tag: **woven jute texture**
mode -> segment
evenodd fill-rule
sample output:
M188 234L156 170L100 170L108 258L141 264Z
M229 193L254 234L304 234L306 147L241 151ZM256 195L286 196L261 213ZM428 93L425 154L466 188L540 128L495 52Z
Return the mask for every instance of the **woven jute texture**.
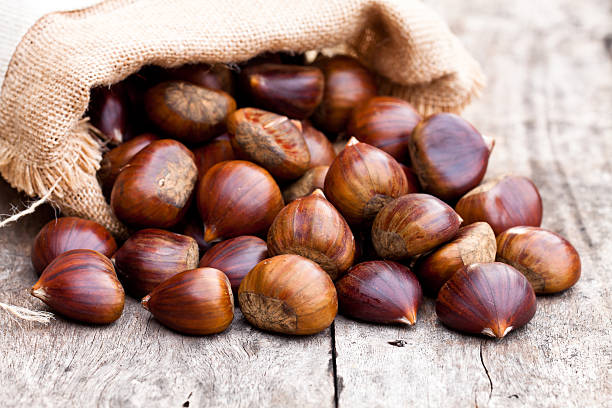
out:
M468 54L437 14L417 0L242 0L109 0L83 10L47 14L31 27L18 46L10 62L3 85L0 103L0 173L14 187L32 196L42 196L50 192L50 198L64 213L89 218L99 222L119 236L126 231L112 213L102 194L95 175L101 159L101 148L82 119L88 105L90 88L116 83L148 64L171 67L190 62L231 63L243 61L265 51L303 51L344 46L379 76L380 93L404 97L425 114L440 111L459 111L478 93L483 84L483 77L478 65Z

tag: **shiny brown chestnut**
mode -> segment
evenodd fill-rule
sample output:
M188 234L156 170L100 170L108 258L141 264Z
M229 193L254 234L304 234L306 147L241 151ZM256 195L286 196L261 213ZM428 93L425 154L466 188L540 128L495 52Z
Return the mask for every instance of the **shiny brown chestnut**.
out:
M105 153L100 164L100 168L98 174L104 194L108 196L111 192L115 181L123 167L138 153L154 141L158 139L157 136L151 133L145 133L131 139L121 144L115 148Z
M462 221L455 211L445 203L433 196L426 194L407 194L390 202L382 208L376 217L372 226L372 242L377 253L381 258L398 260L413 257L425 253L442 244L454 238Z
M144 229L133 234L115 254L114 259L118 274L125 286L128 293L139 299L153 290L157 285L178 273L187 270L197 268L199 257L198 245L193 238L159 229Z
M404 162L409 160L408 144L412 131L421 120L420 114L413 108L411 104L399 98L384 96L376 96L362 103L354 109L347 127L347 133L360 141L376 147L386 152L399 161Z
M355 254L355 241L351 229L338 211L326 199L322 191L318 189L310 195L297 199L286 206L278 213L268 232L267 243L270 256L285 254L296 254L310 259L318 264L335 280L344 274L353 265Z
M316 129L309 123L306 121L302 121L302 133L310 154L310 168L318 166L329 166L337 155L332 144L324 134Z
M239 301L242 312L249 322L260 329L288 334L301 335L313 334L321 331L330 326L337 314L338 304L336 290L328 274L315 263L310 260L297 255L280 255L262 261L255 266L242 281L239 290Z
M352 57L339 55L329 58L319 59L314 65L321 69L325 78L324 94L321 102L313 115L312 119L316 127L327 133L339 133L345 129L354 108L361 103L375 96L377 91L374 77L361 63Z
M200 181L197 196L197 201L200 214L204 224L204 240L209 243L242 235L258 234L267 231L275 217L284 205L282 195L276 182L266 170L250 162L237 160L218 163L208 170Z
M295 199L309 195L317 189L323 189L326 175L329 168L328 166L316 166L306 171L303 176L287 187L283 192L283 196L286 203L289 203Z
M206 88L184 81L167 81L159 84L150 89L145 96L145 108L150 119L157 127L170 136L186 143L203 143L226 131L225 123L227 116L236 109L236 102L230 95L223 91Z
M241 74L241 82L243 86L243 90L248 96L250 101L254 106L296 119L304 119L310 116L322 100L324 84L324 78L320 69L312 66L306 66L266 63L264 64L253 64L244 69Z
M164 325L180 333L195 335L207 335L223 332L232 322L234 315L233 297L229 280L223 272L213 268L198 268L181 272L171 277L154 288L152 292L142 299L142 306L151 312L156 319Z
M457 212L463 219L465 224L470 224L477 221L487 222L493 229L496 235L514 226L540 226L542 219L542 201L538 190L531 180L522 176L504 175L479 186L469 192L458 201L455 208Z
M127 98L123 84L117 84L110 87L102 87L94 88L91 92L91 99L88 113L90 117L91 124L101 132L111 144L120 144L125 140L128 131L127 122L128 114Z
M436 313L441 322L448 327L458 331L473 334L481 334L500 339L507 335L511 330L516 329L528 323L536 313L536 300L534 291L528 281L520 272L508 265L496 263L474 264L461 268L444 284L439 293L436 302Z
M229 135L224 133L198 148L193 150L196 165L198 169L198 174L200 179L206 172L206 171L214 165L223 161L227 161L237 159L232 147Z
M495 261L496 247L495 235L489 225L483 221L461 227L453 240L436 249L432 252L418 259L413 269L420 281L426 293L435 296L446 281L460 268L475 263L490 263Z
M344 149L333 161L326 175L324 189L325 194L328 199L342 214L350 224L368 224L385 204L395 198L402 196L408 192L408 185L405 174L397 161L388 154L377 148L364 143L358 142L356 138L351 138Z
M176 80L186 81L205 88L223 91L231 95L234 93L234 86L232 72L224 65L212 65L201 63L199 64L186 64L177 68L170 69L165 71L166 75L170 78Z
M472 125L458 115L447 113L440 113L428 117L417 125L412 133L408 144L412 165L416 172L423 190L446 201L451 201L457 199L480 183L486 172L489 157L494 144L492 139L483 137Z
M422 301L422 291L418 280L409 268L398 263L390 261L372 261L360 263L351 268L346 275L336 282L340 312L344 315L364 321L389 324L403 324L412 325L416 323L418 309Z
M108 230L96 222L75 217L63 217L50 221L42 228L36 236L32 247L31 256L32 264L39 275L55 258L65 252L76 249L87 249L94 250L107 257L111 257L117 249L117 245L113 237Z
M42 300L56 312L70 319L92 324L108 324L113 322L121 316L124 306L125 296L124 291L117 277L112 263L107 257L96 251L88 249L76 249L63 253L53 260L45 269L36 283L31 290L32 295Z
M287 117L255 108L244 108L236 111L229 116L227 122L228 130L231 136L231 143L235 150L239 152L239 156L243 156L267 169L274 177L282 179L294 179L299 177L309 168L310 154L302 133Z
M497 240L497 260L512 266L522 273L528 279L536 294L549 294L563 291L571 287L579 280L581 273L581 261L578 253L571 243L557 233L537 227L520 226L511 228L498 235Z
M121 171L114 184L111 195L111 206L118 219L132 226L166 228L177 224L185 214L197 179L197 168L195 164L193 154L183 145L175 140L165 139L152 142L138 153L134 157Z
M230 282L234 295L237 296L238 289L242 280L254 266L268 256L268 251L266 242L260 238L253 236L240 236L219 243L215 245L204 254L199 263L199 267L207 267L216 268L226 274Z

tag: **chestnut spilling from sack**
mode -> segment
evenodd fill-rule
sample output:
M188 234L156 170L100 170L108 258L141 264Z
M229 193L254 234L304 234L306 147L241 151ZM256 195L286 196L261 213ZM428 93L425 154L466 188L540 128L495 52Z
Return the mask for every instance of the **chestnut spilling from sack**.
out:
M230 326L237 306L249 323L263 330L295 335L315 334L331 326L338 311L349 318L382 324L416 325L423 294L436 298L436 312L442 324L457 331L500 338L528 323L536 313L536 295L565 291L580 279L580 258L574 247L557 233L540 228L543 206L537 186L525 176L507 174L483 181L495 142L458 115L443 112L423 118L407 101L377 94L375 78L361 63L349 56L319 57L311 64L289 65L270 55L247 61L237 70L199 64L168 70L142 69L136 89L130 78L108 90L93 90L89 116L109 147L97 176L116 217L130 229L130 237L118 243L104 227L92 221L67 216L50 222L36 235L31 260L40 277L31 292L63 317L87 323L108 324L122 316L125 294L135 297L162 324L178 332L195 335L220 333ZM142 100L143 107L131 106L134 100Z

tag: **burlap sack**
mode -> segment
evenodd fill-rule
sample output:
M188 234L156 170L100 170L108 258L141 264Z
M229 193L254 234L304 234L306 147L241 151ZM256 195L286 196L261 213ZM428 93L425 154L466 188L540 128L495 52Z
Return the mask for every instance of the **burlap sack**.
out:
M4 80L0 102L0 173L14 187L32 196L48 196L64 213L94 219L119 235L125 231L105 201L95 175L101 159L101 149L82 120L89 101L89 91L92 87L116 83L149 64L171 67L190 62L227 63L243 61L265 51L302 51L339 46L348 47L367 66L379 75L381 93L399 96L411 102L423 113L461 110L479 91L484 81L479 67L435 13L417 0L245 0L151 0L143 1L110 0L79 11L51 13L40 19L25 35L15 51Z

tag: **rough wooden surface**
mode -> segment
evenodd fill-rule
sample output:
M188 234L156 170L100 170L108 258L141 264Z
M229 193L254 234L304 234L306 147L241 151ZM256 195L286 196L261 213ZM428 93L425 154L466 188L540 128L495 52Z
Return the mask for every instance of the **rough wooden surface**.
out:
M562 0L508 2L435 0L429 2L449 21L450 26L482 64L489 79L484 95L465 114L476 126L498 139L490 164L489 177L507 171L530 176L540 188L544 201L544 226L567 236L582 254L583 274L576 287L558 296L538 297L538 311L532 323L499 341L461 335L445 329L436 319L431 299L425 302L414 328L388 327L361 323L338 317L333 328L315 336L296 339L254 331L239 314L226 334L200 338L178 335L160 326L134 301L128 301L124 317L110 327L87 327L59 319L49 326L13 322L0 311L0 406L187 406L270 406L362 407L393 406L563 407L612 406L611 288L612 222L612 14L608 3L597 0L577 2ZM17 224L0 231L0 301L38 308L42 305L25 291L36 279L29 258L31 240L40 227L55 214L48 206ZM0 181L0 213L9 213L12 205L21 206L27 200ZM390 346L389 341L405 340L404 347Z

